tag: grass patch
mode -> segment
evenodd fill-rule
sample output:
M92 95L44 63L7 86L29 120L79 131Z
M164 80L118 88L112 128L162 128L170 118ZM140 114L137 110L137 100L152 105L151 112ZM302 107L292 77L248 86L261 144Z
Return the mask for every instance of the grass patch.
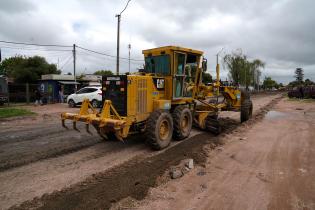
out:
M287 100L290 101L294 101L303 102L310 103L315 102L315 99L311 99L311 98L306 99L292 98L287 97Z
M0 108L0 119L5 118L20 116L34 115L35 113L25 109L19 108Z

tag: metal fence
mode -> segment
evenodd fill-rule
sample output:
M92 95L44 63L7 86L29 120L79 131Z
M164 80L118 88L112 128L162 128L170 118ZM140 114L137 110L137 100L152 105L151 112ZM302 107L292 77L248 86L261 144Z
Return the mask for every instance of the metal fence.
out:
M29 83L21 84L10 84L9 82L8 88L9 102L12 103L21 103L21 102L25 103L29 103L35 99L35 95L34 93L38 86L37 84L27 84Z

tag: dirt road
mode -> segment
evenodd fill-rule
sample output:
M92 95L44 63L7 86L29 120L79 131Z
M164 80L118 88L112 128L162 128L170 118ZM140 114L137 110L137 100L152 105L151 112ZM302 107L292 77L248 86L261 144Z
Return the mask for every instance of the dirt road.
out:
M171 181L151 191L146 199L140 202L131 202L127 200L116 206L128 206L137 209L241 209L282 209L286 210L293 209L315 209L315 152L315 104L283 99L266 116L264 120L251 127L243 127L226 136L229 142L222 147L210 152L204 168L198 167L179 179Z
M143 198L146 194L148 187L156 185L156 178L163 174L169 165L175 164L187 156L192 156L200 159L200 163L204 161L204 157L199 154L203 146L211 139L215 142L217 138L209 134L202 133L198 130L194 130L190 138L182 142L173 142L170 148L161 152L154 152L144 145L142 137L136 136L129 139L124 143L118 142L104 142L96 135L90 136L84 132L80 133L63 130L59 124L59 114L52 111L47 107L40 108L38 117L1 122L0 141L0 207L4 209L24 203L20 208L39 207L57 209L76 207L88 207L92 198L95 207L102 208L109 207L108 203L110 204L130 195L130 191L135 191L139 198ZM259 112L261 108L278 96L271 96L261 95L253 98L255 112ZM239 113L228 113L221 117L228 117L228 128L239 127ZM149 161L144 165L145 169L140 177L142 168L138 167L140 161ZM126 183L124 189L117 188L115 183L121 181ZM72 198L73 190L78 192L87 191L86 195L78 193L78 197ZM135 182L132 187L126 185ZM63 106L62 110L69 110ZM46 114L45 109L50 111ZM35 197L39 198L31 201ZM157 172L152 174L153 170ZM64 196L66 194L70 197Z

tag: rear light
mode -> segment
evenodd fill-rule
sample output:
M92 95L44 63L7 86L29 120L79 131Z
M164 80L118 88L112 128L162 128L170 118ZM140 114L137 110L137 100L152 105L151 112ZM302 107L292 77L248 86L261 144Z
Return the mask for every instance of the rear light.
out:
M99 93L97 94L102 96L102 93Z
M110 81L106 81L105 84L108 85L110 84Z
M116 85L120 85L122 83L120 81L116 81Z

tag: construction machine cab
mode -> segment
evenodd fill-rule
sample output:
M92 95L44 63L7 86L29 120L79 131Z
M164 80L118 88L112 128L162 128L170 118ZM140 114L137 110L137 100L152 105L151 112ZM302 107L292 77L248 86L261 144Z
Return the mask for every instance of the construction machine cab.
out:
M200 74L199 70L201 65L203 52L201 51L180 47L170 46L155 48L154 49L142 50L145 58L145 72L153 74L157 76L162 76L166 78L165 82L167 83L166 86L171 87L166 90L167 91L166 95L168 100L176 101L180 103L185 103L189 99L193 98L193 85L200 82Z

